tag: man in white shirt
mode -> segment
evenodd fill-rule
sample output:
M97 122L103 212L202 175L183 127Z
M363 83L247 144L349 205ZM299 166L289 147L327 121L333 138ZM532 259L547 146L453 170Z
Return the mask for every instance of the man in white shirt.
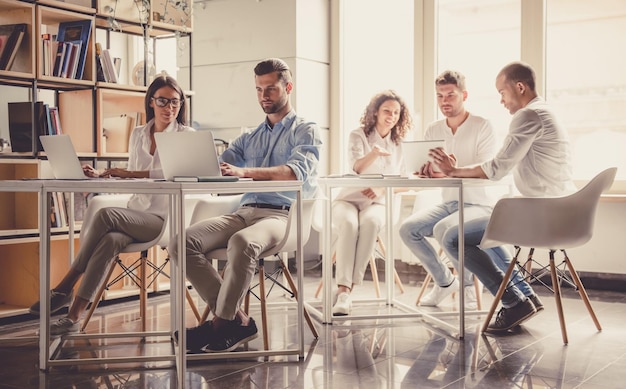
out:
M454 156L449 155L441 148L431 150L430 154L441 171L448 177L500 179L512 170L516 187L522 195L532 197L565 195L576 190L571 178L570 147L566 131L560 124L546 102L536 94L534 70L528 65L520 62L514 62L505 66L499 73L496 79L496 87L501 96L501 103L513 115L507 136L501 149L493 159L472 167L458 167ZM476 275L490 292L495 295L505 273L478 247L488 223L489 216L467 222L464 227L465 239L465 266ZM515 286L511 285L506 290L501 300L503 306L494 322L489 325L487 332L501 332L510 330L535 314L543 306L538 306L529 299ZM446 237L444 248L450 257L458 258L458 237Z
M496 138L491 124L488 120L470 113L464 106L468 93L465 84L465 78L460 72L447 70L438 76L435 81L438 105L445 118L431 123L426 130L424 137L427 140L445 140L445 151L454 155L458 163L465 165L479 164L493 157L497 151ZM459 289L459 282L442 260L433 246L425 237L433 237L440 242L448 229L458 229L458 191L453 188L446 188L442 190L443 204L421 210L406 219L402 224L399 231L403 241L430 274L434 282L434 286L430 293L423 297L420 302L420 306L437 306L448 296ZM468 188L464 193L464 213L466 221L490 215L495 199L486 192L484 187ZM476 309L477 303L472 274L465 271L465 305L467 309ZM431 163L427 163L419 173L431 177L443 177L442 173L434 171Z

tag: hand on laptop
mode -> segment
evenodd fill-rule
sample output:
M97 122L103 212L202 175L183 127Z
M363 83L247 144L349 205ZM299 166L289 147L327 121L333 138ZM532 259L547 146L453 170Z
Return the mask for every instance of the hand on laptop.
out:
M94 168L90 165L82 165L83 173L84 171L85 176L90 177L99 177L100 175L100 173Z

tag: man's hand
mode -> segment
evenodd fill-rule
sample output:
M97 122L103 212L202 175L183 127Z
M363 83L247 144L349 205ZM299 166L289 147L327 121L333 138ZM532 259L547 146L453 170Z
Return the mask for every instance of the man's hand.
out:
M448 155L441 147L429 150L429 155L433 160L436 165L440 171L442 173L446 176L450 176L450 173L455 170L457 161L453 154Z
M419 176L421 177L432 178L442 178L447 176L443 173L443 172L435 170L435 165L431 162L429 161L423 165L419 172Z
M243 169L230 164L225 162L221 162L223 163L220 163L220 167L222 175L227 176L245 177Z

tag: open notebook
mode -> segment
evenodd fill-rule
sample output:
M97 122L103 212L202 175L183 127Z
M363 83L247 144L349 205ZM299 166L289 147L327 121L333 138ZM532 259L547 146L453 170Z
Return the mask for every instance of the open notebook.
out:
M191 131L187 132L161 132L155 133L155 139L164 176L166 180L175 181L237 181L239 177L231 176L222 176L217 153L213 136L210 131Z

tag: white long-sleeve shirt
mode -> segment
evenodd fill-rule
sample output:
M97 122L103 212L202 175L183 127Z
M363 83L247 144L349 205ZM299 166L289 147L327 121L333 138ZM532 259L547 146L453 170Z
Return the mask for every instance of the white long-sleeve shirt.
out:
M132 132L129 141L129 157L127 170L132 171L149 171L149 178L164 178L159 157L158 150L155 150L154 155L150 154L151 141L150 136L150 132L153 125L153 119L145 125L135 128ZM128 204L128 208L147 212L155 214L165 219L169 205L167 195L133 194L129 200ZM163 132L174 132L195 131L193 128L182 125L177 122L172 122ZM184 156L184 150L181 150L181 156Z
M567 133L557 120L548 104L541 97L537 97L513 115L509 129L502 148L493 159L482 164L481 168L489 179L497 180L508 174L512 169L515 184L519 192L524 196L532 197L559 196L574 192L576 188L572 180L572 170L570 146Z

